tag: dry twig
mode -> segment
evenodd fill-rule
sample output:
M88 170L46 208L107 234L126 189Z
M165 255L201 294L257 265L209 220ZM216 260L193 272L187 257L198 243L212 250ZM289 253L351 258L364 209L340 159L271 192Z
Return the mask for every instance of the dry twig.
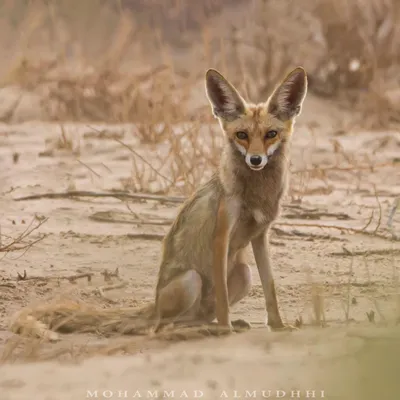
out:
M37 280L41 281L60 280L67 280L72 283L76 283L74 282L79 279L87 278L88 282L91 282L92 277L95 273L82 273L69 276L48 276L50 277L42 276L27 276L26 270L24 270L23 276L19 273L17 273L17 281L28 281Z
M344 248L344 252L333 252L329 253L329 255L334 256L346 257L351 256L359 256L378 255L390 255L388 254L395 255L400 254L400 249L375 249L364 251L356 251L350 252Z
M109 272L108 270L104 270L101 274L103 275L105 281L111 281L112 279L110 278L115 277L118 279L120 279L119 273L119 269L118 266L114 272Z
M120 283L112 285L107 285L95 288L93 291L94 293L98 295L102 298L108 302L112 304L117 304L118 302L105 296L104 292L107 291L124 288L125 287L127 286L127 282L124 282Z
M16 237L12 239L9 243L0 245L0 251L5 253L13 251L28 250L34 245L45 238L47 235L43 234L37 239L27 243L24 242L26 238L32 234L32 233L38 229L46 222L47 222L47 218L40 218L37 216L35 216L25 230L20 234ZM38 224L34 225L34 223L36 220Z
M78 197L90 197L94 198L109 197L120 199L127 199L139 201L144 200L157 201L163 203L168 203L181 204L186 199L182 197L169 196L165 196L149 194L140 193L114 192L106 192L76 191L69 191L67 192L45 193L21 197L13 199L16 201L22 201L42 199L46 198L49 199L58 199Z

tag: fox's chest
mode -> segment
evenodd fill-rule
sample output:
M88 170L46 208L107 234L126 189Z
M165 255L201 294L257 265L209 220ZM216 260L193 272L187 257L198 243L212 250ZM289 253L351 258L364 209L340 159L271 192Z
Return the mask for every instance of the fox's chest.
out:
M230 252L233 253L247 246L251 240L266 230L268 226L276 217L278 213L278 204L275 204L268 207L241 208L238 212L235 219L232 223L232 228L230 236Z
M279 174L271 170L268 174L256 175L252 177L251 181L237 178L235 190L230 197L226 199L230 217L230 225L231 229L230 238L230 252L235 252L247 246L252 239L264 232L271 223L278 217L281 198L284 191L285 183L284 174Z

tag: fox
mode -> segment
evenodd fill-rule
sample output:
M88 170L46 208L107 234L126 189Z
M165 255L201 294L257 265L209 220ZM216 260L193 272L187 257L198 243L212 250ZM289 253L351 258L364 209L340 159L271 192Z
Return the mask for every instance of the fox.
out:
M247 296L252 286L251 270L246 260L246 251L250 246L253 252L263 290L267 316L267 325L272 329L285 329L279 310L269 252L269 229L278 216L281 208L281 200L287 189L288 176L289 146L296 118L300 115L307 90L307 75L303 67L297 67L284 78L265 102L254 104L246 101L235 87L217 69L208 69L205 76L206 93L213 115L218 121L225 140L218 171L185 202L163 241L163 250L156 289L155 308L157 321L170 320L201 321L210 322L216 319L219 326L229 331L233 329L230 317L230 308Z
M209 180L197 189L182 205L163 242L154 302L145 310L135 314L152 323L155 332L164 324L211 323L216 320L217 326L227 332L232 332L237 324L251 325L245 320L231 321L230 309L248 295L252 287L252 275L246 256L248 249L252 249L263 291L268 326L273 330L285 329L279 310L269 248L269 237L270 227L280 214L282 198L288 188L288 178L290 145L296 119L300 115L307 92L307 75L305 69L299 66L292 70L275 88L265 102L255 104L247 101L231 83L216 69L207 69L205 76L205 91L214 117L218 122L224 138L224 143L218 168Z

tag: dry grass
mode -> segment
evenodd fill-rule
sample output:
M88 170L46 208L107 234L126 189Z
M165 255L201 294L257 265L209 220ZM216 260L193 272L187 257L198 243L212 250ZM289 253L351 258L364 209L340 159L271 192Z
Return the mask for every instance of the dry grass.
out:
M166 135L162 139L158 139L156 148L152 147L147 150L135 150L133 146L120 142L122 146L127 147L132 154L132 168L131 179L125 182L124 188L141 192L164 193L176 192L187 195L193 192L195 188L206 181L217 168L222 143L216 126L205 124L201 125L197 122L191 122L183 125L167 126L163 124L159 126Z

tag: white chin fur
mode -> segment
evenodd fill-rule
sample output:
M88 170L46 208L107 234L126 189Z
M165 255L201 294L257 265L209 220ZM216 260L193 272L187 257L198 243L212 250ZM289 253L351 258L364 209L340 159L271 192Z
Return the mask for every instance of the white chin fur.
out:
M262 170L265 166L257 167L256 167L249 165L249 167L251 170L258 171Z

